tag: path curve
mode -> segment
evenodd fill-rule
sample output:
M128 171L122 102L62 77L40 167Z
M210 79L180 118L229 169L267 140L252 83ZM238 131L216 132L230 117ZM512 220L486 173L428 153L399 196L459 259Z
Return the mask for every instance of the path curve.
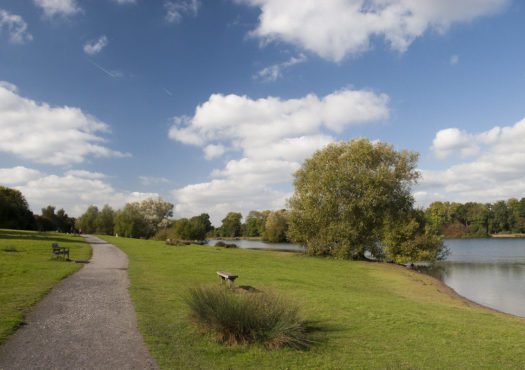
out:
M26 324L15 333L0 349L0 370L20 369L157 369L156 364L149 354L137 327L135 312L128 293L129 282L127 272L128 260L126 254L116 247L98 238L91 236L85 236L86 241L93 247L93 256L89 263L76 273L60 282L34 308L25 320Z

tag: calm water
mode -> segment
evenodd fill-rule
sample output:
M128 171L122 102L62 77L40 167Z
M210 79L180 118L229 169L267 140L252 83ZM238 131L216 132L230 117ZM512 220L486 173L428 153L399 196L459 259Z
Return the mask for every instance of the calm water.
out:
M451 253L445 262L440 262L434 273L459 294L473 301L501 311L525 317L525 239L453 239L444 241Z
M239 248L250 249L256 249L275 250L286 251L303 252L304 248L298 244L284 243L268 243L260 241L248 240L224 240L225 243L230 243L236 244ZM220 240L209 240L208 243L210 245L214 245Z

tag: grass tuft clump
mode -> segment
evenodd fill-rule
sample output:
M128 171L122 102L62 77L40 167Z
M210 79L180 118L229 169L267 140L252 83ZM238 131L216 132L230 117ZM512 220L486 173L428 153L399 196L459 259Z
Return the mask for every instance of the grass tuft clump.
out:
M267 293L241 293L221 287L200 287L190 289L185 299L191 311L191 317L206 331L215 334L220 342L230 345L260 343L269 349L288 347L296 349L307 349L312 342L307 338L307 323L300 318L298 306L290 303L278 295Z

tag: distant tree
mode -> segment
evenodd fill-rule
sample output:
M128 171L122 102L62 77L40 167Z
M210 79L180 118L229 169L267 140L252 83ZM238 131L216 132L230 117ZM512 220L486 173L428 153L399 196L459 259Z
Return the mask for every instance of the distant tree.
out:
M173 216L173 209L174 205L166 201L159 197L155 198L149 198L142 201L143 202L138 203L138 207L144 218L146 222L148 230L147 230L146 234L151 235L155 234L160 228L166 228L168 225L169 218Z
M116 212L114 226L114 232L120 236L134 238L146 238L152 235L152 231L148 222L141 211L140 207L138 203L128 203L120 210Z
M109 205L105 205L100 211L97 216L95 222L96 229L97 233L108 235L114 235L114 226L115 212Z
M509 210L505 201L498 201L493 204L492 209L492 217L491 232L493 233L510 232L510 227L509 222L510 214Z
M252 237L258 237L263 235L265 227L266 220L270 211L250 211L246 218L245 227L244 231L243 236Z
M388 240L396 220L405 225L413 209L413 198L411 194L411 185L418 179L419 174L416 170L418 154L408 151L395 151L393 147L384 143L373 143L365 139L359 139L346 142L332 144L315 153L312 158L306 160L303 165L295 174L295 192L289 202L290 210L289 235L293 240L304 244L311 255L330 255L341 258L364 259L366 251L378 256L382 254L382 239ZM418 232L417 236L423 239L427 237L419 228L412 226Z
M29 209L28 203L22 193L18 190L0 186L0 228L17 229L35 229L36 227L35 219L32 212Z
M88 234L97 232L96 222L99 212L98 206L90 205L84 214L77 218L75 225L78 230L82 233L86 233Z
M265 223L265 230L263 234L263 240L271 242L284 242L287 240L288 222L288 214L286 210L278 210L280 211L270 212L268 216Z
M242 217L241 213L233 212L229 212L226 216L222 221L222 224L220 228L220 236L225 237L237 237L241 235L241 221Z

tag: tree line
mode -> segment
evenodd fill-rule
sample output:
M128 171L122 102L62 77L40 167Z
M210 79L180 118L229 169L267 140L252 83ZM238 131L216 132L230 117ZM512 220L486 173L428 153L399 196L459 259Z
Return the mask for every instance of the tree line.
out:
M117 211L107 205L100 209L92 205L74 222L61 210L55 213L53 207L42 210L41 218L32 215L21 192L3 187L0 194L0 227L24 228L53 226L57 230L65 230L69 227L87 233L116 234L123 237L189 240L201 240L207 237L258 237L272 242L289 241L304 245L308 254L348 259L365 259L371 256L377 259L399 262L442 259L447 254L441 236L481 236L501 232L524 232L525 200L512 199L491 204L434 202L425 210L415 208L411 187L421 177L417 169L418 153L406 150L397 151L391 144L360 139L330 144L307 159L294 175L294 192L285 209L274 211L250 211L244 222L241 212L229 212L218 227L214 228L207 213L187 218L173 219L173 205L160 198L152 198L127 204Z
M41 209L41 215L36 215L31 211L25 198L19 190L6 187L0 186L0 228L45 231L54 231L71 233L75 232L75 219L71 217L62 209L56 210L56 207L50 205Z
M514 198L509 199L505 201L501 200L493 203L485 203L469 202L465 203L447 202L434 202L425 210L425 214L430 224L439 232L446 237L486 237L492 234L505 233L525 233L525 197L519 200Z

